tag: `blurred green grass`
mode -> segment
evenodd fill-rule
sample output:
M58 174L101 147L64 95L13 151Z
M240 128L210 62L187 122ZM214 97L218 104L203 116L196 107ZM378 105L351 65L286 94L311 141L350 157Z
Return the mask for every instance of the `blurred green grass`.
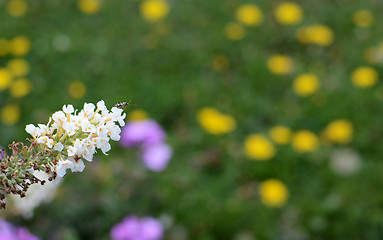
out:
M141 1L103 1L100 11L91 15L83 14L77 6L77 1L28 1L27 13L20 17L11 17L5 9L8 1L0 2L0 37L8 39L21 35L28 37L33 45L25 58L31 66L27 78L34 84L31 93L20 99L12 97L7 90L0 91L0 109L14 102L21 107L21 119L13 125L0 124L0 145L5 146L13 141L20 141L26 138L25 125L29 123L45 123L51 114L65 104L71 104L80 109L84 102L95 102L103 98L109 107L120 101L132 101L162 125L168 133L168 141L174 149L174 156L168 169L162 173L152 173L143 169L133 150L124 150L115 143L109 156L101 156L88 166L84 174L70 174L65 180L59 195L53 203L40 207L31 221L14 216L8 218L27 226L40 237L47 236L51 239L108 239L109 228L127 214L160 216L162 213L173 217L174 224L167 232L167 239L183 239L177 235L177 231L186 232L186 239L248 239L301 239L380 239L382 235L383 213L381 209L383 197L378 188L383 184L382 169L382 109L383 89L380 82L368 89L359 89L351 83L350 76L353 69L363 65L373 66L382 76L381 63L370 64L363 56L366 49L377 45L383 41L383 31L381 27L383 4L377 1L335 0L313 1L297 1L304 11L303 23L292 26L283 26L274 21L273 10L281 1L200 1L169 1L170 13L159 22L149 23L142 18L139 10ZM303 154L295 152L290 146L279 146L275 157L266 163L248 160L243 151L243 138L252 133L266 133L274 125L285 125L293 130L308 129L319 135L330 121L344 117L354 124L353 140L345 146L359 153L363 162L360 171L349 177L338 176L328 165L332 152L345 147L340 145L324 146L314 153ZM225 25L235 21L235 10L244 3L258 4L264 15L264 22L258 27L244 27L247 35L239 41L229 40L224 33ZM234 117L237 123L236 131L222 136L210 136L199 125L196 119L197 111L206 106L212 106ZM281 208L274 209L264 206L259 200L257 189L259 182L269 178L277 178L286 184L290 194L288 202ZM302 45L295 39L297 28L311 24L324 24L334 31L334 42L329 46ZM292 81L303 72L313 72L321 79L321 89L311 97L303 98L292 92ZM285 54L293 58L295 67L291 74L284 76L273 75L266 67L267 59L274 54ZM358 9L369 9L374 17L374 23L368 28L356 27L351 18ZM80 81L86 85L86 94L81 99L74 99L67 90L72 81ZM223 72L216 72L210 63L217 54L226 56L229 61L229 68ZM69 40L69 48L64 51L57 50L53 43L59 37ZM5 66L12 56L0 57L0 67ZM104 168L113 174L101 174Z

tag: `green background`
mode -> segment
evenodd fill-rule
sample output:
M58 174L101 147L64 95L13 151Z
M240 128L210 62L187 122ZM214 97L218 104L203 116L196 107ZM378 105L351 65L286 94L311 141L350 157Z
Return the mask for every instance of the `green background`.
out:
M21 99L12 98L6 90L0 92L0 109L13 102L21 106L21 121L11 126L0 124L0 145L4 146L14 141L23 141L27 136L24 129L26 124L46 123L50 115L67 103L81 109L84 102L96 102L103 99L109 108L119 101L131 101L144 110L168 132L167 142L174 148L174 154L168 168L163 172L157 173L144 169L135 150L123 149L115 142L108 157L98 154L93 163L88 163L83 173L67 174L55 200L36 209L34 217L28 220L8 214L5 219L28 228L43 239L109 239L109 229L127 215L153 216L173 220L166 232L166 239L241 239L381 239L383 235L383 193L379 190L383 183L383 134L382 130L383 88L380 82L369 89L359 89L351 84L350 75L355 68L364 65L372 66L382 75L381 64L371 65L362 57L366 48L378 45L383 39L382 19L383 3L378 1L362 1L350 0L296 1L304 9L305 17L299 25L283 26L274 21L273 10L281 1L193 0L169 1L170 11L166 18L156 23L149 23L140 16L140 1L120 0L103 1L100 11L92 15L86 15L79 10L76 1L51 0L47 1L28 1L28 12L22 17L11 17L5 10L6 1L0 1L0 37L9 39L21 35L28 37L33 45L25 59L31 64L28 76L33 85L32 93ZM274 125L285 125L294 130L308 129L318 134L331 120L345 117L354 124L353 140L345 146L322 146L317 152L310 154L295 153L290 146L278 147L277 155L269 161L258 162L248 159L243 152L243 140L251 133L265 133ZM246 27L246 36L238 41L229 40L224 33L225 25L235 21L235 9L246 3L257 4L263 11L264 21L258 28ZM231 133L220 136L210 135L201 128L196 119L197 111L206 106L212 106L236 118L237 128ZM286 184L290 194L288 202L282 208L268 208L260 202L257 190L259 182L269 178L277 178ZM329 157L333 151L345 147L352 149L360 154L362 161L361 169L353 176L341 177L329 168ZM334 32L335 42L327 47L300 44L295 37L295 31L301 26L320 23L329 26ZM321 80L322 87L316 95L325 99L321 106L313 104L312 98L301 98L292 92L292 82L298 74L309 71L315 73ZM267 70L266 61L273 54L288 54L295 62L294 72L286 76L273 75ZM375 22L370 28L357 28L352 21L352 16L358 9L368 9L374 14ZM68 93L69 84L76 80L83 82L87 88L86 96L74 100ZM218 54L225 55L231 64L226 72L216 72L211 65L212 57ZM68 51L57 51L52 44L53 39L61 34L71 39ZM4 66L12 56L0 57L0 65ZM241 188L251 192L246 199L239 194ZM146 48L148 39L157 45L154 49ZM128 107L127 112L135 108Z

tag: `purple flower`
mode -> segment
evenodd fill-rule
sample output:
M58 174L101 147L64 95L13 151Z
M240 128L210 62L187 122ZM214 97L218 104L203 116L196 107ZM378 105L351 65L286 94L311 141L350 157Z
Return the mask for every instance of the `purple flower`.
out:
M39 238L31 234L27 229L20 227L15 226L9 223L2 219L0 219L0 240L39 240Z
M120 143L124 147L130 147L137 146L141 148L140 151L142 160L145 166L150 170L159 172L166 168L171 157L173 152L171 147L165 143L165 138L166 136L164 131L159 124L157 124L154 120L148 119L146 120L138 121L134 121L128 122L126 126L122 129Z
M159 240L163 238L164 230L164 228L161 222L151 217L145 217L141 219L141 223L142 239L149 240Z
M114 226L111 231L111 238L114 240L162 240L164 232L164 228L161 222L151 217L147 217L139 218L135 216L129 216L124 218L122 222Z
M146 145L155 144L159 143L163 141L165 137L165 133L161 127L161 126L157 124L154 120L147 119L147 120L138 121L134 121L128 122L126 126L122 129L120 143L124 147L129 147L141 145Z
M27 229L21 227L17 229L17 238L15 239L20 240L38 240L40 239L30 233Z
M171 157L173 152L171 147L167 144L161 143L162 144L151 145L144 147L143 146L142 154L141 156L144 164L147 168L153 171L157 171L158 172L163 170L166 168Z
M135 237L139 235L140 222L138 218L134 216L130 216L125 218L124 218L122 222L114 226L111 231L111 235L112 239L117 240L126 240L135 239Z
M15 227L4 220L2 219L0 219L0 240L13 240L15 238L14 233L14 229Z

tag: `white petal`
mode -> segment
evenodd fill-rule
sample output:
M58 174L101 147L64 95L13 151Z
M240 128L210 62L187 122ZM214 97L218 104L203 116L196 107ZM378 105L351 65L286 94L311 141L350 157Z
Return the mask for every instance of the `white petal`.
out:
M64 147L62 143L60 142L59 142L55 145L54 150L61 152L62 151Z
M55 122L60 125L64 122L66 122L66 118L65 113L61 111L59 111L55 112L52 116L52 118L54 121Z
M74 110L73 105L65 105L63 106L63 110L65 113L69 113L70 114L74 112Z
M101 150L105 155L109 155L105 152L108 152L111 148L111 144L110 146L109 142L106 142L102 145Z
M66 169L72 169L74 166L73 162L72 162L68 160L63 160L65 161L59 161L59 162L56 168L56 171L59 177L64 177L66 173Z
M85 166L86 165L84 163L81 159L76 162L78 163L74 163L74 167L71 169L73 173L74 172L82 172L84 170Z

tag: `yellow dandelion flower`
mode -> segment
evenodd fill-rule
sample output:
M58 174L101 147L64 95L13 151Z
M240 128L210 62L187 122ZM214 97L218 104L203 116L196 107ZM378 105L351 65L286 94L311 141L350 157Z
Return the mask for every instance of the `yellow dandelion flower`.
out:
M131 121L139 121L144 120L148 118L148 115L144 110L138 109L131 111L130 112L128 116L128 119Z
M291 138L291 131L288 127L282 126L276 126L272 128L271 128L269 132L269 135L272 140L276 143L281 145L289 143L289 142Z
M0 91L5 89L9 87L11 83L12 79L12 75L8 70L4 68L0 68Z
M258 26L262 23L263 19L263 15L262 12L259 7L253 4L244 4L237 9L235 14L238 21L246 25L251 26Z
M370 67L366 66L361 66L363 67L359 67L353 71L351 75L351 79L354 85L360 88L367 88L372 86L376 84L377 83L379 78L378 73L376 70Z
M228 58L224 55L218 54L220 55L217 55L213 56L211 63L214 70L218 72L222 72L226 71L229 67L229 62Z
M71 83L70 84L68 90L69 94L72 98L79 99L85 96L86 92L86 88L85 84L79 81L75 81Z
M289 192L287 188L283 182L277 179L269 179L267 180L262 182L259 186L259 192L262 203L269 207L280 207L284 205L288 199L289 197Z
M168 15L169 11L169 7L168 3L164 0L144 0L141 5L140 8L141 14L144 19L150 22L154 22L160 20L164 18Z
M330 45L333 41L334 35L333 31L328 26L322 25L314 25L311 31L309 31L309 34L313 33L312 34L312 43L322 46L326 46Z
M225 27L225 31L224 31L227 38L228 38L231 40L239 40L243 38L246 35L245 30L242 25L235 23L230 23Z
M245 152L249 158L256 160L268 160L275 156L276 150L273 144L264 136L260 134L252 134L245 139L244 144L244 148Z
M29 65L27 61L26 60L17 58L18 59L13 59L9 61L7 65L7 69L11 72L13 76L20 77L24 76L28 73L29 69Z
M8 40L4 38L0 38L0 56L4 56L8 54L10 51L10 44Z
M31 82L27 79L17 79L19 80L15 80L10 87L10 95L16 98L20 98L25 96L31 92L32 86Z
M277 7L274 12L275 17L277 21L281 24L286 25L290 25L297 24L301 22L303 17L303 12L300 6L297 4L293 2L284 2Z
M291 73L293 69L293 60L289 57L285 55L274 55L270 57L267 62L267 66L270 72L274 74L281 75L285 75Z
M353 21L356 26L361 27L370 27L372 24L374 20L374 18L371 12L367 10L358 10L358 11L354 13L353 17Z
M333 43L334 39L334 34L332 30L327 26L319 24L315 25L308 26L302 27L301 27L297 30L297 34L296 34L298 41L304 44L315 44L321 46L327 46Z
M318 78L315 75L306 73L307 74L302 74L295 79L293 83L293 89L296 94L300 96L305 97L314 93L318 90L320 86L320 82Z
M101 1L99 0L79 0L78 2L78 6L81 11L86 14L93 14L99 11L101 7Z
M353 133L353 125L349 120L345 119L340 119L332 121L328 124L324 131L325 136L330 142L343 144L347 143L351 140Z
M11 46L10 50L13 55L20 56L26 55L30 50L31 43L30 43L29 39L24 36L20 36L13 38L11 41Z
M7 12L12 16L17 17L22 16L26 13L28 6L27 7L27 2L23 0L11 0L7 3L6 8Z
M199 111L197 115L197 119L199 123L204 130L209 133L218 135L223 134L230 132L232 132L235 128L236 124L235 120L232 116L223 114L218 111L217 109L210 107L205 107Z
M334 37L334 33L333 33L332 29L327 26L323 25L315 25L314 28L313 33L314 31L313 39L312 41L318 45L322 46L326 46L330 45L333 41Z
M312 152L316 151L319 147L319 141L316 135L310 131L306 130L302 130L293 134L292 139L292 146L295 151L300 152Z
M4 124L8 125L12 125L18 122L20 118L20 114L21 115L19 106L12 104L10 104L6 106L1 110L1 119Z

